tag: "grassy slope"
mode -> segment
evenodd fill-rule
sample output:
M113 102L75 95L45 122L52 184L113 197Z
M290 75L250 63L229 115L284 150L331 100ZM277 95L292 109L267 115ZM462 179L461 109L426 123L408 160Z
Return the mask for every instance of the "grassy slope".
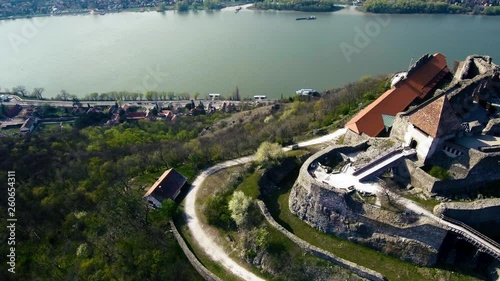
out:
M265 202L276 221L293 233L299 237L314 245L329 251L338 256L351 261L380 272L390 280L413 280L417 281L424 280L479 280L475 278L464 274L433 268L428 268L416 266L396 258L377 251L334 236L319 231L308 225L290 212L288 202L291 187L293 183L293 177L288 183L285 189L282 189L282 193L277 193L270 197L265 199Z

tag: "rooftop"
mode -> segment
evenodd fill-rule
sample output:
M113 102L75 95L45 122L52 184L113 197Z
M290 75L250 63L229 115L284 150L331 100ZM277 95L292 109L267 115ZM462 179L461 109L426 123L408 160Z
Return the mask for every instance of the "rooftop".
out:
M377 136L384 128L384 121L382 115L387 115L394 116L398 113L403 111L417 98L425 98L430 91L434 88L449 71L447 67L444 55L438 53L431 56L427 55L418 60L409 72L407 78L396 83L394 88L388 90L377 99L361 111L345 125L346 127L359 134L364 133L372 137Z
M412 124L434 138L440 137L463 129L460 121L456 115L446 95L443 96L429 103L422 108L410 115L409 120Z
M143 197L152 196L157 200L161 202L167 199L175 199L183 185L186 183L187 179L182 175L173 169L169 169L162 174L158 179L150 188Z

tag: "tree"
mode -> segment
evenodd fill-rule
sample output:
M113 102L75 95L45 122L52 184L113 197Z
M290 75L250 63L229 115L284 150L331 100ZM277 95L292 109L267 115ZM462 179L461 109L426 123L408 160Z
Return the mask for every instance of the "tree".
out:
M103 100L109 100L110 98L108 94L109 93L101 93L99 96L99 100L105 101Z
M241 226L246 222L248 213L248 209L251 203L251 198L247 196L241 191L235 191L230 201L229 202L228 207L231 212L231 218L235 221L238 226Z
M178 95L179 100L189 100L190 98L190 94L186 92L183 92L179 94Z
M197 100L200 94L199 92L195 92L193 95L194 99Z
M175 97L175 93L171 91L170 90L167 94L169 100L173 100Z
M220 2L219 0L206 0L202 2L208 10L214 10L221 9L223 6Z
M226 198L219 194L211 198L209 198L203 211L204 214L207 219L208 224L216 226L225 229L229 229L233 226L234 228L234 223L231 217L231 213L228 208L228 203Z
M68 99L70 95L66 90L61 90L60 95L61 100L68 100Z
M158 12L164 12L166 9L166 4L163 2L162 2L158 4L157 9Z
M98 100L99 96L99 94L97 93L91 93L89 96L90 99L93 100Z
M271 143L266 141L261 144L258 149L256 153L256 162L263 164L269 162L273 163L283 158L284 157L284 153L280 145L276 143Z
M181 1L178 1L176 4L176 8L179 12L183 12L188 11L189 7L189 3L185 0Z
M177 204L171 199L167 199L162 202L161 208L154 210L151 214L151 220L152 220L159 224L168 222L176 213L178 209L177 208Z
M12 90L13 93L22 95L23 97L27 95L28 92L25 86L21 85L17 85L19 86L14 87Z
M147 91L149 92L146 92L144 96L146 100L151 101L154 99L154 93L151 91Z
M43 93L45 89L43 88L34 88L32 92L32 96L38 99L43 99L42 94Z
M75 107L81 107L81 103L79 99L75 96L75 97L72 98L72 102L73 102L72 106Z

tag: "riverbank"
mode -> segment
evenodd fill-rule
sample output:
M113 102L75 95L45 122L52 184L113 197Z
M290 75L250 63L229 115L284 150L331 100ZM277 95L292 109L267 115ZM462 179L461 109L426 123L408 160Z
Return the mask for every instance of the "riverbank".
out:
M43 13L38 14L3 16L2 17L0 13L0 21L5 20L27 19L31 18L44 17L71 16L86 15L97 15L114 14L124 12L135 12L139 13L150 12L158 12L160 13L168 11L175 11L177 10L175 5L167 5L160 9L157 7L134 7L122 9L104 9L106 10L79 9L63 11L58 11L54 13L43 14ZM238 7L242 7L243 9L247 9L251 6L253 6L253 3L249 4L245 2L241 1L242 2L230 2L224 3L222 8L218 9L210 9L202 5L190 6L189 11L216 10L234 10Z

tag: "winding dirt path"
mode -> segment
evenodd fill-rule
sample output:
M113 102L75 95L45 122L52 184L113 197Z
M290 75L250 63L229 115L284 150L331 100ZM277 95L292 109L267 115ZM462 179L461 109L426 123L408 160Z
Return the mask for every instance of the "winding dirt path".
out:
M197 193L200 189L202 184L206 177L220 170L234 166L248 163L254 160L254 155L224 162L211 167L201 172L194 181L185 199L185 206L184 210L187 221L188 228L193 238L200 246L205 253L233 274L245 280L264 280L240 265L229 256L220 245L218 245L210 235L204 230L205 226L200 221L196 213L196 201ZM323 143L334 140L345 133L346 129L339 129L333 133L307 141L299 143L299 147L309 146ZM283 148L286 151L291 150L291 146Z

